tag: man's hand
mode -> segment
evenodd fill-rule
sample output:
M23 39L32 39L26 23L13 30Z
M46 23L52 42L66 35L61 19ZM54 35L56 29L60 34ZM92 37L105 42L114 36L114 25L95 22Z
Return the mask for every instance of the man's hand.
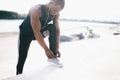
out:
M55 57L53 53L50 49L46 49L48 50L45 50L46 56L49 58L54 58Z
M56 57L60 58L61 57L61 53L58 51L56 51Z

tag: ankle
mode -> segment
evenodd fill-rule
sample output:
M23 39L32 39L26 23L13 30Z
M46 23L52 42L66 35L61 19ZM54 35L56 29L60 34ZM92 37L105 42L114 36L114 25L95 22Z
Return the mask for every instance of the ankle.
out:
M16 75L18 75L22 74L22 72L17 72Z

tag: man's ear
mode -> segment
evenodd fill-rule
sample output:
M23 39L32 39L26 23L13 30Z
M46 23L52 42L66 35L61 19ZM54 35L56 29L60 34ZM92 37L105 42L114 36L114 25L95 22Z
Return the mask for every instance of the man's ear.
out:
M49 4L49 10L53 4L51 1Z
M56 2L52 1L48 4L52 5L55 4L55 3Z

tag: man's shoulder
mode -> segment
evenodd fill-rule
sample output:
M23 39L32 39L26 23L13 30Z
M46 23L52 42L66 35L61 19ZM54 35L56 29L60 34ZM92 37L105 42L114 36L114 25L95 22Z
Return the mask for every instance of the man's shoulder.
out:
M29 14L29 15L33 14L31 15L37 15L41 16L42 14L41 8L42 6L43 5L39 4L34 6L30 9Z

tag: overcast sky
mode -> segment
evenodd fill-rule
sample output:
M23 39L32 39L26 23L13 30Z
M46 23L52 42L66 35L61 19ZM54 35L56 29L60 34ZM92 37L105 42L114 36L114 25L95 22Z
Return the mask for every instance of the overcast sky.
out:
M119 6L120 1L118 0L66 0L66 4L64 9L61 13L61 18L66 18L81 19L90 19L105 20L120 21L120 4ZM27 14L30 8L35 5L38 4L44 4L50 1L48 0L0 0L0 10L4 10L13 11L20 13L24 13Z

